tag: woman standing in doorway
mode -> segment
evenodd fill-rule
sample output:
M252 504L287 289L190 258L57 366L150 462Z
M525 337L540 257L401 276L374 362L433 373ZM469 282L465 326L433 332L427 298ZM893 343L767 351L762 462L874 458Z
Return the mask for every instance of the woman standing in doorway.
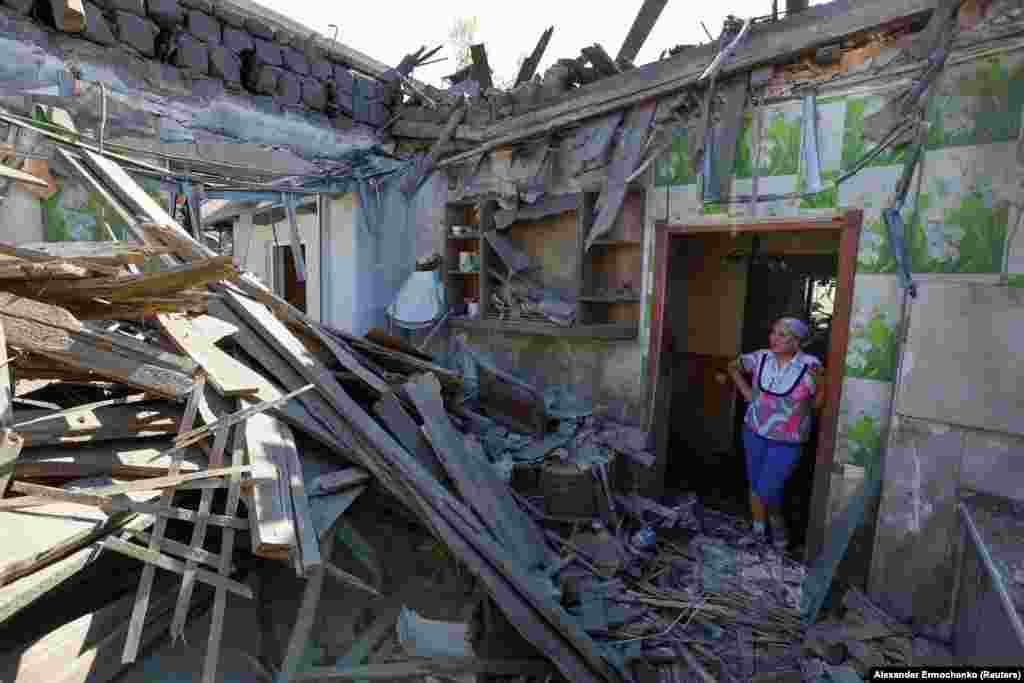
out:
M811 431L813 413L823 405L823 369L819 359L801 351L801 343L806 340L809 332L807 324L796 318L784 317L774 323L769 338L769 348L741 355L729 365L730 374L737 387L749 404L744 423L743 440L751 489L750 498L754 532L760 541L766 539L766 521L770 521L771 534L774 545L782 553L788 548L788 534L781 513L782 496L785 484L795 467Z

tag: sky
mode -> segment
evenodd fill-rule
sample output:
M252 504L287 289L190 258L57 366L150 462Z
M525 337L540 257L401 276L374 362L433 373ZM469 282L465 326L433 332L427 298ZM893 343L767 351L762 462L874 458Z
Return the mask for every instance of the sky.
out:
M477 42L485 43L495 82L515 79L519 57L530 53L546 27L556 27L537 73L543 74L544 69L559 59L577 57L583 47L599 42L614 59L642 3L638 0L605 3L549 0L518 0L510 1L448 0L388 2L334 3L317 0L256 0L328 37L334 36L330 24L339 26L338 41L387 64L396 66L404 55L425 45L430 49L440 45L444 46L435 58L448 57L446 61L418 68L412 76L418 80L442 87L441 79L457 69L447 36L456 19L476 16L478 23ZM771 14L772 0L739 0L715 1L669 0L636 61L637 66L657 60L661 52L677 45L709 42L700 21L717 37L727 13L746 18ZM811 0L811 5L822 4L823 0ZM779 0L780 7L785 7L785 0Z

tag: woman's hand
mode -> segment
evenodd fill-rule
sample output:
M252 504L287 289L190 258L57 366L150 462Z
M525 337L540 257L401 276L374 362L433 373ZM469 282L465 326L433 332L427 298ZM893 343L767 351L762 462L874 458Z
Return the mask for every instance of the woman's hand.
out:
M744 397L747 402L751 401L752 391L750 384L744 376L740 365L739 358L730 362L728 366L728 370L729 374L737 388Z
M824 406L827 390L827 376L824 367L820 365L816 365L810 370L815 381L815 385L814 406L815 410L820 412Z

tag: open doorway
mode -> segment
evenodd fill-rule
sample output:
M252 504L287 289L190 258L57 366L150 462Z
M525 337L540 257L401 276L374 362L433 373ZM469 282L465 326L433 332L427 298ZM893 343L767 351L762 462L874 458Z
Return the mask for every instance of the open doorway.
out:
M748 517L748 482L741 438L743 421L747 406L727 376L727 366L739 353L765 348L772 321L783 315L796 315L810 321L813 332L803 350L819 357L826 369L827 391L825 404L797 468L787 484L783 513L789 521L794 549L809 559L816 555L822 541L849 319L860 212L851 212L840 219L762 222L739 226L721 225L657 226L655 304L651 340L654 429L659 458L665 465L665 491L694 491L706 505Z
M293 306L304 313L307 313L306 280L299 281L292 245L275 245L274 250L274 286L275 292ZM309 263L306 259L306 245L301 245L303 263Z

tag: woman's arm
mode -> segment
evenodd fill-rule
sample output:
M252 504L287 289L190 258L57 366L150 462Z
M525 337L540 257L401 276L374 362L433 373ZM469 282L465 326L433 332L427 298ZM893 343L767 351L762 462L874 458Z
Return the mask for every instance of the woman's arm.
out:
M731 361L728 367L729 374L737 388L748 403L752 400L752 387L743 374L740 364L739 359Z

